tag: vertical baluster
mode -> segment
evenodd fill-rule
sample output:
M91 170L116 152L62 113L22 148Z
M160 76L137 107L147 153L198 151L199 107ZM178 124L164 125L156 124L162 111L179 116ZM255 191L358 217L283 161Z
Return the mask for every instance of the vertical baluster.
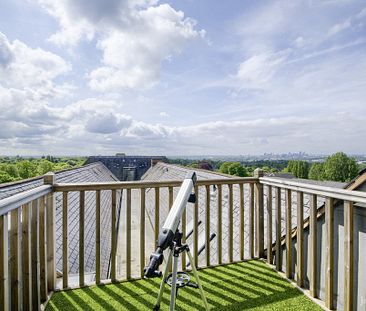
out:
M114 188L111 192L111 279L113 283L117 280L116 273L116 259L117 253L116 255L117 245L117 238L116 225L116 217L117 197L117 193L115 189Z
M272 242L272 186L268 186L267 191L268 189L267 198L267 262L271 265L273 261Z
M303 192L298 191L297 194L297 285L301 287L305 286L304 285L304 229L303 202Z
M10 311L9 290L9 276L8 265L9 261L8 254L8 214L0 215L0 301L3 303L0 303L0 311Z
M62 257L63 275L62 273L63 281L63 288L67 288L68 286L68 192L63 192L62 194L63 198L62 205L63 203L62 212L62 233L63 231L62 240Z
M85 191L81 190L79 196L79 286L82 287L85 285L84 261L84 244L85 222Z
M182 216L182 244L184 245L186 242L186 234L187 236L186 227L186 210L184 210ZM182 270L185 271L186 269L186 254L183 253L182 259L181 262L182 266Z
M146 200L145 202L146 196L146 189L141 187L140 192L140 275L142 279L144 275L145 259L145 218Z
M96 240L96 269L96 274L95 278L96 280L96 284L100 284L101 282L101 230L101 192L100 190L96 190Z
M173 204L173 198L174 200L173 195L173 187L169 187L168 189L169 195L169 210L170 210Z
M256 210L256 246L257 254L258 258L263 258L264 256L264 219L263 196L263 186L259 181L255 183ZM254 172L254 177L258 178L263 177L264 173L261 169L256 169Z
M229 198L228 215L229 226L228 245L228 252L229 262L233 262L233 185L231 184L228 185L229 194Z
M353 310L353 290L354 268L354 248L353 243L354 225L354 207L353 202L345 201L344 204L344 268L344 278L345 282L344 289L344 310L349 311Z
M160 213L160 188L156 187L155 190L155 215L154 224L155 242L155 248L157 247L157 243L159 232L159 226L160 219L159 221Z
M310 294L313 298L317 296L317 199L316 195L310 195L310 251Z
M131 189L127 189L127 196L126 217L126 275L127 279L131 279Z
M194 262L197 268L198 266L198 233L199 235L198 228L198 222L199 202L199 188L196 184L195 188L196 200L194 210L194 215L193 219L194 225L193 239L194 257Z
M32 281L31 250L31 204L29 203L22 206L22 233L23 231L22 240L23 243L22 250L23 288L23 310L32 310Z
M218 264L222 264L222 185L220 184L218 185L217 186L218 195L217 198L217 230L218 234L217 239L218 259Z
M56 277L55 254L55 211L54 196L54 192L52 192L46 196L46 213L47 221L46 219L47 224L46 228L47 242L47 287L49 291L54 291L56 284ZM50 172L44 175L44 184L54 185L55 181L55 174Z
M169 212L173 204L173 187L168 187L168 206ZM172 262L171 262L169 267L169 271L172 272L173 268Z
M281 189L278 187L275 188L276 196L276 217L275 221L276 225L276 253L275 251L276 257L276 268L277 272L282 270L281 245L281 234L282 236L281 229Z
M250 183L250 192L249 211L249 254L250 258L254 258L254 184L252 183Z
M20 227L21 229L20 213L19 209L15 209L10 212L11 223L10 238L10 262L11 272L10 276L11 282L11 310L17 310L22 308L21 303L22 292L21 287L21 271L20 248L21 244L20 237Z
M32 261L31 259L32 265L32 304L34 310L38 310L40 305L40 274L39 251L39 203L37 199L32 202L32 207L31 230L31 251Z
M40 205L39 208L39 241L40 249L39 247L40 259L40 294L41 302L45 302L48 298L47 277L47 260L46 237L46 212L45 197L41 197L39 200Z
M245 255L244 252L244 243L245 239L244 232L244 193L244 187L243 183L240 183L239 186L240 205L239 209L240 225L240 234L239 232L240 238L240 259L243 260Z
M288 279L292 278L292 197L291 190L286 189L288 190L285 190L286 200L286 253L286 276Z
M210 186L208 185L205 186L206 190L206 210L205 229L205 240L206 248L205 246L206 260L206 266L210 266Z
M334 202L333 198L326 198L325 211L326 238L326 297L325 301L327 309L333 309L333 283L334 277L333 279L334 267L334 209L333 211Z

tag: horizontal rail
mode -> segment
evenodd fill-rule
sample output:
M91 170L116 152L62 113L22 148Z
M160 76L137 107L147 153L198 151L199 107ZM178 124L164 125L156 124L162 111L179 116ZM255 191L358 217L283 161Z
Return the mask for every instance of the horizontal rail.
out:
M129 189L153 188L166 187L181 187L182 181L174 180L176 181L141 181L127 182L91 183L60 183L54 185L54 191L58 192L63 191L87 191L104 190ZM258 182L258 179L249 177L250 178L227 178L200 180L198 180L196 184L198 186L215 185L222 185L248 183L253 183Z
M47 194L52 192L52 186L50 185L43 185L36 188L30 190L24 191L4 199L0 200L0 216L5 214L21 206L39 198Z
M267 185L306 193L315 195L348 201L362 203L366 203L366 193L364 192L352 190L352 191L348 190L310 184L292 181L288 181L283 179L263 177L260 179L260 183Z

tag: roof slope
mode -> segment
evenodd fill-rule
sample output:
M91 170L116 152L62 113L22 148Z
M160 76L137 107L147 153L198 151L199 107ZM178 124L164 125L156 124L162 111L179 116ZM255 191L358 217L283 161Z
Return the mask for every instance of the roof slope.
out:
M68 196L68 224L69 274L78 273L79 269L79 193L74 192L70 192ZM98 182L116 181L117 179L101 162L88 165L55 173L56 183ZM85 251L84 255L85 261L85 272L95 272L95 192L85 192L85 235L84 239ZM107 278L111 247L110 243L111 227L111 191L101 191L101 272L103 277ZM62 272L62 193L55 193L56 216L56 268ZM4 185L0 185L0 200L20 192L34 188L43 184L42 176L32 179L8 184Z

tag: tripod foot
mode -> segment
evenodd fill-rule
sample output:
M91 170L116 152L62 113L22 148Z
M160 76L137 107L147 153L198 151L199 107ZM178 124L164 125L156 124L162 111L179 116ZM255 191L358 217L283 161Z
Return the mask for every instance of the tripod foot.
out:
M160 304L158 305L158 304L153 307L153 311L156 311L160 310Z

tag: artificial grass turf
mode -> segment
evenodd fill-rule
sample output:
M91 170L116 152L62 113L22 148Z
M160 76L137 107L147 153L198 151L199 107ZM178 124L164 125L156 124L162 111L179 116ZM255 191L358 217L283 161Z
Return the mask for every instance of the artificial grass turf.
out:
M199 275L211 310L293 310L300 311L305 310L318 311L323 310L264 263L260 261L253 260L247 262L200 270ZM80 289L63 291L55 293L46 307L46 311L57 310L84 310L88 311L103 310L152 310L155 303L161 279L149 279L106 285L89 287ZM176 310L204 310L201 298L197 289L186 287L179 290L176 305ZM170 288L166 286L160 310L169 310Z

